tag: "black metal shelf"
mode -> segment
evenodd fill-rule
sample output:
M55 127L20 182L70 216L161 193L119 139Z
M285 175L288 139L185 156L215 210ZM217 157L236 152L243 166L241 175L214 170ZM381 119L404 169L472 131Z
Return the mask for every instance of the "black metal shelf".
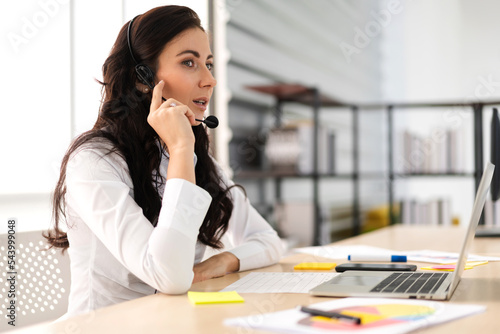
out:
M476 190L482 175L483 169L483 141L482 136L483 106L500 105L500 101L455 102L451 101L443 102L435 101L402 103L398 102L388 103L366 103L362 104L346 103L330 98L321 94L318 89L304 86L299 84L287 84L279 83L274 85L246 87L252 90L274 96L276 100L275 126L279 128L282 124L283 103L299 103L312 107L314 128L313 133L313 170L318 171L317 161L318 157L318 137L319 111L321 107L349 108L352 116L352 155L353 169L352 173L339 173L323 174L315 172L308 174L299 174L295 172L265 171L241 171L234 175L235 179L255 179L260 180L275 179L275 197L277 202L281 202L281 183L284 178L310 178L313 182L314 226L314 244L318 245L320 241L321 219L319 208L319 180L325 178L334 178L351 180L353 185L353 224L352 229L354 236L361 232L360 217L360 179L381 178L388 181L389 211L390 224L394 224L396 220L393 214L394 198L394 180L406 178L465 177L474 177ZM444 173L399 173L394 171L393 158L393 120L395 109L428 108L438 108L441 107L458 107L470 109L474 116L474 172ZM388 171L379 173L373 172L361 173L359 166L359 109L366 110L375 109L386 110L388 117Z
M268 172L256 173L254 177L259 179L272 177L275 181L275 198L278 204L282 201L281 186L283 178L308 178L312 180L313 190L312 202L314 207L313 214L314 227L313 240L314 245L319 245L321 238L321 226L322 224L319 203L319 180L327 177L351 180L353 184L353 234L356 235L360 233L361 228L359 215L359 182L358 141L358 107L346 104L321 94L318 89L304 86L299 84L277 84L265 86L251 86L246 88L262 93L272 95L276 100L275 127L280 128L282 125L282 116L283 112L282 107L284 103L298 103L311 107L313 114L313 173L304 175L298 174L294 172L286 173L272 171ZM346 107L351 109L353 120L352 136L353 144L353 172L345 174L338 173L324 174L318 173L318 139L319 111L321 107ZM238 172L239 177L250 177L252 173ZM275 176L270 176L276 173Z

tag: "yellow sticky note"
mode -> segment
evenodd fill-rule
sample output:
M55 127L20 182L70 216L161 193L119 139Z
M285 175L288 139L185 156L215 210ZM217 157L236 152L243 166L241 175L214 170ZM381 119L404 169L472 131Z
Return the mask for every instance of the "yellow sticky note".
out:
M294 266L295 271L296 270L329 270L333 269L336 265L336 263L316 262L304 262Z
M202 292L188 291L187 295L190 301L194 304L201 304L224 303L241 303L245 301L236 291L220 292Z

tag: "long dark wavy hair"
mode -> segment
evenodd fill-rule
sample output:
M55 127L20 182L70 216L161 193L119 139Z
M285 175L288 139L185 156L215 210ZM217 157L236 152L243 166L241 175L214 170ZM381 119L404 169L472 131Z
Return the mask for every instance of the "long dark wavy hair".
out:
M79 148L90 142L111 142L113 147L108 153L117 153L126 161L133 184L135 201L141 207L146 218L156 227L161 205L161 199L158 189L162 182L159 171L160 162L163 152L158 144L159 136L147 122L151 101L151 95L142 93L136 88L137 78L134 68L136 64L130 54L127 41L128 22L121 29L110 54L103 65L102 101L98 118L92 129L82 134L74 140L63 158L59 178L53 196L53 205L52 212L54 224L53 228L44 234L50 246L60 248L64 251L70 246L66 233L60 229L61 224L67 223L65 211L66 177L66 168L71 155ZM130 33L135 58L152 69L156 73L159 55L166 44L185 30L196 27L204 31L197 13L186 7L180 6L165 6L152 9L135 19ZM200 228L198 238L201 243L214 248L222 248L221 238L228 228L228 222L233 209L233 204L229 191L230 187L222 183L216 167L209 153L209 139L204 127L200 125L192 128L195 135L195 152L197 156L197 163L195 169L196 184L209 192L212 197L212 202Z

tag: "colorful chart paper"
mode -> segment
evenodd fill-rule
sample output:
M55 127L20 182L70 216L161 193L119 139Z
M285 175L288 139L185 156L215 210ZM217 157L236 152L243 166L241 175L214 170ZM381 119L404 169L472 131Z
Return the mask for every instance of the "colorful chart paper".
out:
M248 328L283 333L310 334L332 333L387 334L400 334L414 331L421 328L443 323L482 312L487 308L485 306L475 305L456 304L449 302L441 302L417 300L398 300L386 298L341 298L305 306L318 310L334 312L360 317L362 321L361 325L341 321L325 317L313 316L304 312L298 307L291 309L269 313L259 313L258 318L253 314L249 316L225 319L224 325L243 327L245 332Z
M357 306L334 309L328 311L361 318L361 325L357 325L343 322L337 319L332 319L324 317L314 316L308 316L298 322L298 324L326 330L344 330L353 331L364 330L368 328L373 328L410 322L423 319L434 314L436 311L433 307L421 305L395 304L378 304L362 306Z
M454 271L456 267L456 264L442 264L440 265L433 266L427 267L421 267L420 269L424 270L428 270L449 271ZM468 270L480 265L483 265L488 263L488 261L470 261L466 262L466 266L463 269Z

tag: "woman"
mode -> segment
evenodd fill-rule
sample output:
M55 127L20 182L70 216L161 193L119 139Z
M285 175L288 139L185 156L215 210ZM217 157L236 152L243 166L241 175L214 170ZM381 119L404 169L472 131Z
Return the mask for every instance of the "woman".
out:
M243 192L224 176L220 168L210 156L207 132L201 123L216 82L212 74L213 59L208 39L195 12L186 7L166 6L152 9L123 26L103 67L103 99L98 118L93 129L79 136L71 145L63 160L60 177L54 193L54 229L45 235L52 246L67 249L70 256L72 281L67 316L159 292L174 294L184 294L193 283L234 272L273 264L279 260L283 249L277 234L249 203ZM203 261L206 249L216 254ZM65 223L67 228L66 234L60 229Z

